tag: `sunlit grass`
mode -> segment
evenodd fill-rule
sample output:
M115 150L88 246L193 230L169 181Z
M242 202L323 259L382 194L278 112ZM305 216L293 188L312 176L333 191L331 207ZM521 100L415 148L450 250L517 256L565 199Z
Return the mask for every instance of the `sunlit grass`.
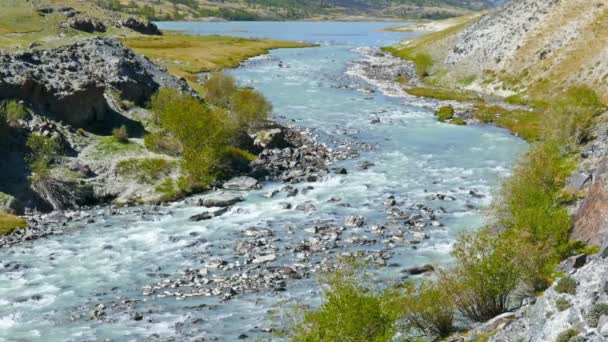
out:
M235 67L248 58L267 53L270 49L308 47L313 45L302 43L272 40L266 39L255 39L221 36L198 36L173 33L169 33L159 37L135 37L123 39L123 43L137 52L157 61L175 75L191 80L195 79L194 75L201 72L212 71Z

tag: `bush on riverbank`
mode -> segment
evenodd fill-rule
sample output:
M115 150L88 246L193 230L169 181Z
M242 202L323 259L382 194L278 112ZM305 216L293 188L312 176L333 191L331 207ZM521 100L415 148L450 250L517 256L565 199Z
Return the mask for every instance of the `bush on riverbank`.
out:
M390 342L397 330L395 324L401 315L401 311L395 300L399 298L392 290L380 293L358 282L350 271L339 270L325 280L324 303L318 310L305 312L303 322L296 327L291 340L295 342L334 341L367 341Z
M17 216L5 213L0 213L0 236L7 235L15 230L27 227L27 221Z
M155 124L161 127L163 131L148 135L145 139L146 146L155 151L183 157L182 168L194 185L205 187L215 180L229 174L232 166L246 164L252 159L251 154L232 146L237 136L246 133L248 129L268 119L272 108L268 101L259 93L251 89L238 87L234 78L220 73L213 73L202 86L205 103L193 96L171 89L163 88L152 98L151 107Z
M61 154L61 147L59 143L56 139L36 134L30 134L27 140L26 145L29 151L26 158L29 164L32 174L31 178L34 183L43 181L49 178L50 174L49 165Z
M581 248L580 243L569 241L569 233L572 223L567 210L562 204L562 190L568 177L574 169L576 154L580 143L588 139L594 118L604 107L591 89L577 87L557 96L555 100L538 109L539 113L534 118L534 134L538 139L516 166L512 176L504 182L501 192L494 200L488 227L482 229L478 232L465 234L459 238L452 253L455 259L455 267L440 272L439 280L433 285L425 285L406 293L405 300L402 293L392 292L394 302L401 303L400 309L402 318L418 330L432 336L442 336L453 323L453 316L442 310L448 307L459 311L472 321L485 321L507 311L520 296L519 289L532 293L544 290L552 283L556 264ZM374 316L360 323L375 327L378 323ZM351 310L347 303L342 303L338 309ZM427 301L425 296L439 299ZM376 294L376 300L383 298L380 294ZM441 298L450 298L445 303ZM323 329L324 325L318 325L318 329ZM326 301L323 307L330 304Z

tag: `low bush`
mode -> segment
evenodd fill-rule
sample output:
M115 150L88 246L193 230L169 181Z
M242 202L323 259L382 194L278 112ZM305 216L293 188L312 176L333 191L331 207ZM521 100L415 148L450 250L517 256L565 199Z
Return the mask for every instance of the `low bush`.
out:
M271 104L265 99L263 95L253 89L245 88L246 89L241 89L235 92L230 100L230 108L236 119L238 127L241 129L246 129L251 126L267 120L272 110Z
M608 315L608 303L600 303L592 305L588 310L586 317L587 324L591 327L597 327L599 320L602 316Z
M575 342L584 341L584 338L580 340L576 338L579 337L579 332L573 329L569 329L569 330L564 331L557 336L556 342Z
M509 297L517 286L521 276L521 268L516 264L515 252L511 246L503 246L500 234L496 234L487 228L476 233L469 233L462 236L455 245L452 253L456 260L456 265L453 271L442 274L443 283L448 289L456 308L465 316L474 321L483 322L507 311Z
M342 271L338 271L327 280L324 292L324 303L320 308L314 311L305 312L303 322L296 327L291 340L296 342L303 341L309 342L316 341L340 342L345 341L391 341L397 330L395 324L401 315L398 305L393 304L397 294L391 292L383 293L377 293L368 288L363 287L349 275Z
M18 229L24 228L28 226L27 221L20 217L5 213L0 212L0 236L6 235Z
M555 287L555 290L559 293L565 293L573 295L577 294L576 293L577 284L575 279L571 277L567 276L560 278Z
M440 122L444 122L453 118L454 114L454 108L451 106L442 106L437 110L435 114Z
M155 189L157 193L161 194L161 201L172 201L177 200L182 198L188 194L192 191L191 185L191 181L186 177L182 177L175 181L170 178L165 179L162 183L158 185Z
M482 122L488 124L493 124L507 129L518 136L530 142L533 142L539 139L541 128L541 119L539 113L535 111L521 110L511 110L498 106L488 106L484 104L479 104L475 106L475 111L473 116Z
M207 102L222 108L229 108L233 97L238 90L236 80L232 77L220 72L213 72L204 83L203 88L203 96Z
M547 126L545 133L547 139L551 139L559 141L566 145L570 144L575 145L583 143L590 139L591 130L596 116L603 111L605 107L602 103L599 97L592 89L584 86L578 87L571 87L554 102L549 107L546 112Z
M33 172L32 179L35 182L44 180L48 178L50 173L49 166L60 154L62 149L61 146L56 139L36 134L30 134L27 140L26 145L29 151L28 152L26 158L29 164L31 171Z
M215 180L219 175L218 167L224 148L228 145L230 138L234 135L235 127L229 116L224 110L208 108L196 98L173 89L163 88L152 98L151 107L158 117L162 127L173 137L179 141L183 149L183 168L193 181L204 186Z
M144 144L148 150L158 153L173 156L179 156L183 152L183 148L180 142L169 134L156 133L147 134L144 138Z
M122 126L118 128L114 128L112 131L112 135L116 141L125 144L129 143L129 137L127 129L125 125L122 125Z
M430 282L424 282L419 285L408 284L400 302L402 306L403 318L408 329L413 329L421 332L428 336L447 337L454 329L454 303L450 295L442 283Z
M175 162L160 158L134 158L132 159L124 160L118 163L116 170L119 175L127 177L132 177L140 183L152 184L169 175L173 170L175 166Z
M560 297L556 299L555 303L557 310L561 312L566 310L570 308L572 305L572 304L568 299L561 297Z
M0 109L0 119L1 119L10 125L15 125L19 121L24 119L27 113L25 106L21 103L15 100L8 100Z

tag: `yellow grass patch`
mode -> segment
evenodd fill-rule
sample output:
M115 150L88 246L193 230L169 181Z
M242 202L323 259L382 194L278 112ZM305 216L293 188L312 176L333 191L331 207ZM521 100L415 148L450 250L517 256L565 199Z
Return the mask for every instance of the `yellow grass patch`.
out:
M27 227L27 222L22 218L10 214L4 213L0 213L0 236L7 235L15 230Z
M272 40L266 39L255 39L221 36L198 36L173 33L158 37L135 37L122 39L123 43L135 51L152 59L164 66L172 73L178 76L193 80L194 74L202 72L219 70L238 66L242 61L255 56L267 53L270 49L308 47L313 45L302 43Z

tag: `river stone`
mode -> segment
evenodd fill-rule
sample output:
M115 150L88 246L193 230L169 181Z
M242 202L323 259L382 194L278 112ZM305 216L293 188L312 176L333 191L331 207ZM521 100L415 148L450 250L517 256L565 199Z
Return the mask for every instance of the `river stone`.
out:
M232 179L225 183L224 182L223 188L227 190L246 191L256 189L258 185L258 181L251 177L244 176L238 177Z
M315 205L308 201L297 205L295 208L295 210L301 211L308 212L316 211L317 209Z
M570 176L567 181L566 189L567 189L571 191L580 191L592 181L592 175L588 173L580 172L576 172L576 173Z
M227 192L223 192L211 195L203 199L200 202L201 205L209 208L212 207L228 207L233 205L244 200L239 194Z
M268 254L270 255L256 256L256 258L252 261L254 264L258 264L270 262L276 260L276 258L277 258L275 254Z
M425 264L427 265L421 265L410 268L406 270L406 272L412 275L418 275L430 272L432 272L435 270L433 266L429 264Z
M365 223L365 218L362 216L350 216L346 218L344 225L348 227L362 227Z
M214 211L209 211L190 217L190 221L197 222L204 220L208 220L222 215L226 213L228 210L228 208L222 208L222 209Z

